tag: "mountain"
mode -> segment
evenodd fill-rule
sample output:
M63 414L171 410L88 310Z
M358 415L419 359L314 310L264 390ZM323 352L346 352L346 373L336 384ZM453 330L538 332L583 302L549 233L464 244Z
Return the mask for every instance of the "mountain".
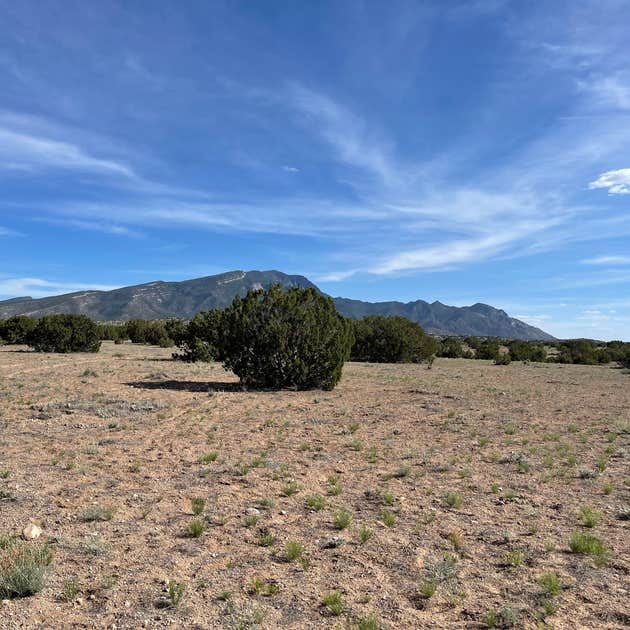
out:
M18 315L29 315L37 318L48 314L81 313L100 321L121 321L135 318L162 319L173 317L188 319L201 310L227 307L237 295L244 295L249 289L269 286L278 283L286 287L298 286L319 289L304 276L288 275L278 271L233 271L217 275L179 282L159 281L106 291L84 291L57 296L41 298L22 297L0 302L0 319ZM530 340L552 340L553 336L508 316L505 312L480 303L469 307L456 307L444 305L439 302L430 303L420 300L408 303L394 302L372 303L338 297L333 299L340 314L356 319L372 314L401 315L419 323L429 333L444 335L464 335L493 336Z
M421 300L407 303L397 302L381 302L373 303L343 298L334 298L338 311L349 318L357 319L370 315L395 315L405 317L420 324L426 332L437 335L478 336L493 336L512 339L531 340L554 340L552 336L541 330L509 316L505 311L480 303L464 307L457 307L445 305L437 301L432 303Z

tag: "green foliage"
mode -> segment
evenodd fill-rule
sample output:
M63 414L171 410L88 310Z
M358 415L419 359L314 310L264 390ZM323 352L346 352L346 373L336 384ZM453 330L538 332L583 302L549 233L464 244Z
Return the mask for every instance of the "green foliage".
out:
M5 599L30 596L41 591L44 585L45 572L52 559L52 554L47 544L28 543L17 538L2 536L0 540L0 599Z
M605 543L598 538L592 535L575 531L573 532L569 541L569 547L572 553L589 555L594 559L596 566L604 566L608 564L610 560L611 554L610 550Z
M127 339L127 329L125 324L97 324L97 327L100 340L108 340L117 342L121 342Z
M28 345L31 334L37 325L37 320L23 315L19 315L0 322L0 339L6 343L12 345Z
M500 344L498 339L492 338L488 338L481 342L477 350L476 351L475 358L480 359L491 360L495 360L498 358L500 351Z
M41 318L29 336L29 345L39 352L56 352L60 353L79 352L98 352L100 348L100 342L98 329L95 323L84 315L69 314L71 315L49 315Z
M351 359L355 361L364 361L382 363L416 363L430 361L435 355L439 348L438 340L426 335L418 324L400 316L389 317L378 315L373 315L354 322L354 330L355 342L352 348Z
M224 359L221 349L223 311L217 309L206 311L196 314L175 339L182 353L174 356L179 359L192 362L198 361L207 362Z
M440 342L440 346L437 353L437 356L447 358L462 358L464 355L464 348L461 340L455 337L447 337Z
M499 353L494 360L494 364L497 365L509 365L511 362L511 358L509 353Z
M338 314L332 301L313 289L293 288L284 291L280 285L275 285L266 290L250 290L244 298L237 297L222 316L224 333L223 341L224 365L238 376L243 384L253 387L278 389L284 387L294 387L298 389L320 388L331 390L340 379L344 362L348 359L352 342L352 331L350 322Z
M172 332L176 327L172 322L174 320L160 321L153 321L138 319L132 319L127 322L126 327L126 333L128 338L134 343L154 345L162 347L171 347L175 344L173 340L169 335L169 328Z

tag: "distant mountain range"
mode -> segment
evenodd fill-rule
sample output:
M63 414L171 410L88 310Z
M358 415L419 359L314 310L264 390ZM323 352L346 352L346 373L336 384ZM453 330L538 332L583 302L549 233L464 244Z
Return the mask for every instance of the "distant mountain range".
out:
M237 295L244 295L249 289L269 286L278 283L286 287L296 286L318 288L304 276L288 275L278 271L233 271L203 278L177 282L159 281L107 291L85 291L36 299L29 297L15 298L0 302L0 319L22 314L37 317L49 314L80 313L100 321L122 321L135 318L150 319L162 319L173 317L188 319L201 310L227 307ZM429 333L439 335L461 335L491 336L528 340L554 340L552 336L541 330L509 316L503 311L481 303L466 307L452 307L437 302L430 303L420 300L408 303L396 302L366 302L338 297L332 299L341 314L355 319L374 314L403 316L417 322Z

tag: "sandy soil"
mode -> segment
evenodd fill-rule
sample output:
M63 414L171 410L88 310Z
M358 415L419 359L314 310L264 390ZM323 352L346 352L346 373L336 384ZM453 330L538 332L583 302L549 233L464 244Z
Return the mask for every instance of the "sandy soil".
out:
M470 628L505 625L564 628L620 628L629 626L630 521L619 518L630 504L630 376L610 367L513 364L503 368L484 362L438 359L431 371L424 366L347 364L341 384L332 392L245 392L220 365L190 365L171 361L169 350L105 343L99 355L40 355L0 347L0 533L19 533L32 520L41 526L55 553L43 591L32 597L0 602L0 628L164 628ZM573 531L595 534L612 550L609 564L599 568L592 557L571 553L568 543ZM205 530L197 539L189 534L193 498L203 498ZM557 572L563 587L557 595L546 595L538 580L546 572ZM169 581L186 585L180 605L166 608ZM339 591L343 609L337 617L321 602L328 592ZM584 505L602 516L595 528L584 528L579 514ZM288 540L303 544L302 557L289 562L286 547ZM344 509L352 519L344 530L334 528ZM324 498L320 511L306 505L312 494Z

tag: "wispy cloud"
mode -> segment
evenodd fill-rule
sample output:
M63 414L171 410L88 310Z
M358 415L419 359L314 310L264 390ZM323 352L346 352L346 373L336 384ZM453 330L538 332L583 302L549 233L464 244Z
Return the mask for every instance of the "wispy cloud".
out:
M128 226L106 221L97 221L76 219L70 218L60 219L49 217L37 217L32 220L45 223L52 225L57 225L67 227L117 236L124 236L136 238L144 236L142 232L129 228Z
M4 237L19 236L20 234L14 230L1 226L0 227L0 237Z
M72 293L87 290L101 290L106 291L118 288L118 286L84 283L78 283L59 282L51 281L39 278L25 277L16 278L10 277L0 277L0 296L9 298L19 296L43 297L55 295L62 293Z
M589 265L604 265L619 266L630 265L630 256L624 255L606 255L582 260L581 263Z
M302 115L302 122L314 133L318 135L334 149L337 159L344 164L367 172L378 177L383 183L391 185L399 183L401 174L391 155L392 144L376 135L373 125L369 125L359 116L326 95L298 84L293 84L288 90L288 103Z
M630 168L608 171L603 173L595 180L589 184L589 189L607 189L609 194L630 194Z
M96 172L126 177L134 177L133 169L122 163L112 160L99 158L91 155L75 144L13 131L5 127L0 126L0 169L35 171L41 169L65 169Z

